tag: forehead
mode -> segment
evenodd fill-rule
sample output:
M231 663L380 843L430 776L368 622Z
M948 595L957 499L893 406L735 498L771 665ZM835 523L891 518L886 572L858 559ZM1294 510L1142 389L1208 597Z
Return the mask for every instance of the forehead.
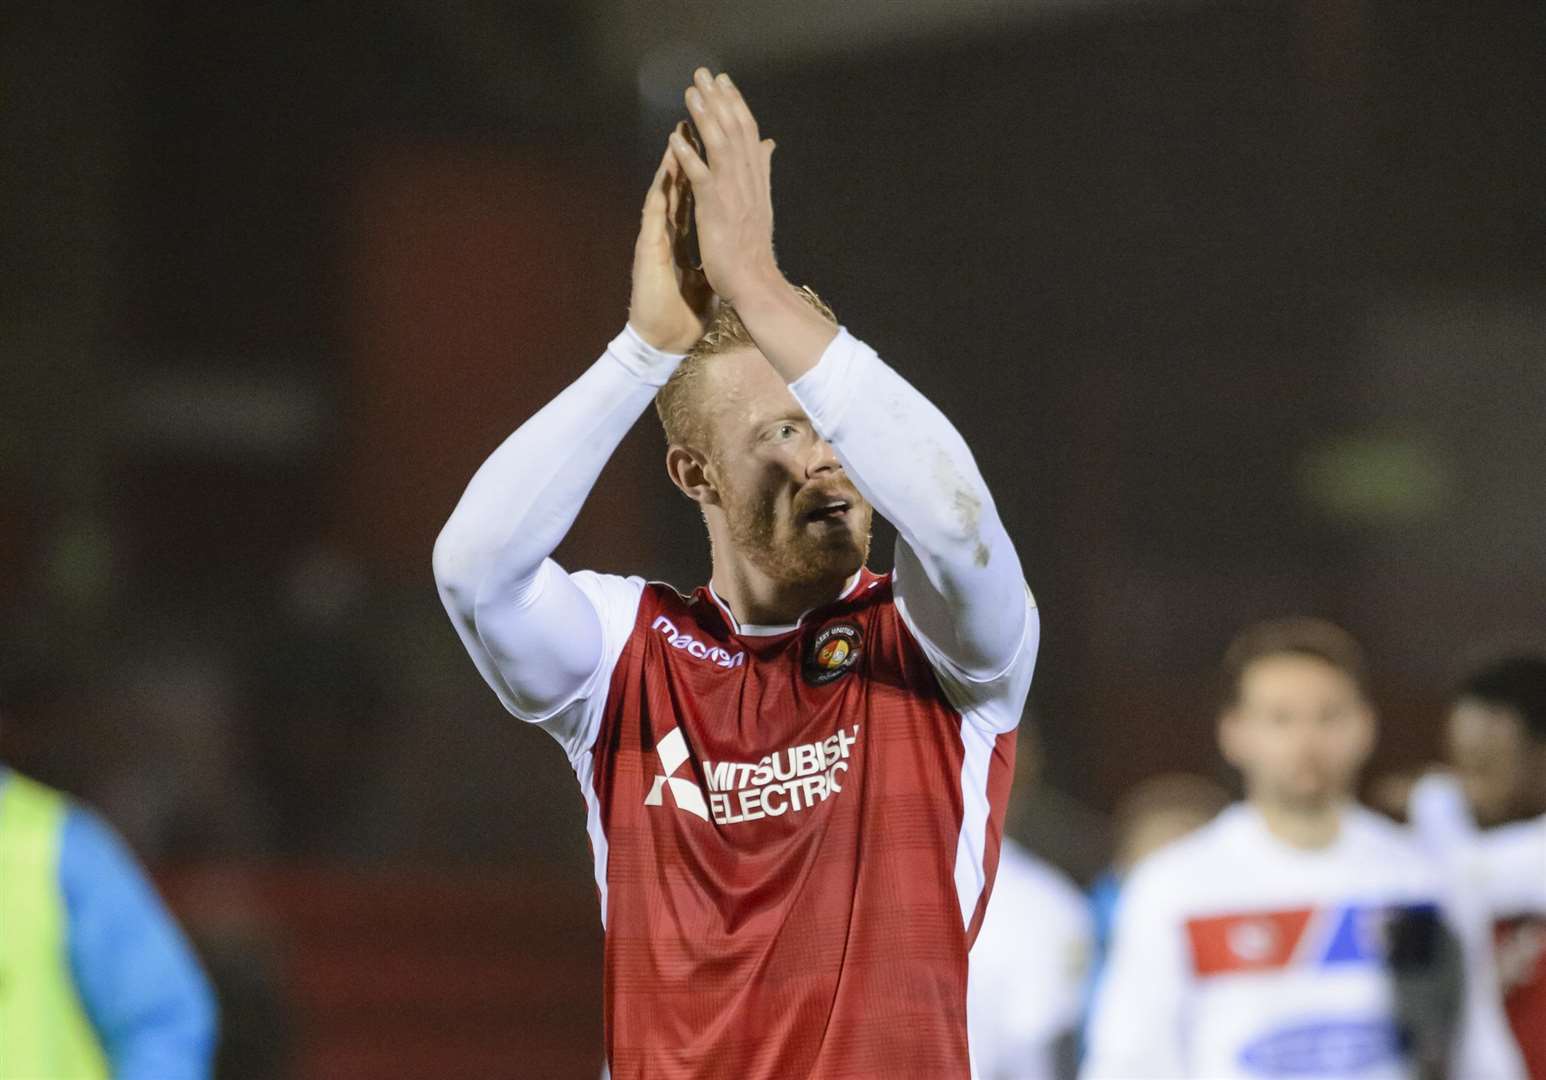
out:
M1316 656L1293 653L1281 653L1261 657L1248 664L1241 674L1240 689L1242 699L1255 698L1358 696L1357 685L1349 675L1331 663Z
M718 427L735 430L757 426L768 421L804 413L782 380L758 349L747 347L713 357L702 372L702 405L711 423Z
M1510 734L1517 730L1522 733L1525 726L1519 713L1509 707L1467 697L1456 702L1449 715L1449 722L1452 727L1462 727L1473 730Z

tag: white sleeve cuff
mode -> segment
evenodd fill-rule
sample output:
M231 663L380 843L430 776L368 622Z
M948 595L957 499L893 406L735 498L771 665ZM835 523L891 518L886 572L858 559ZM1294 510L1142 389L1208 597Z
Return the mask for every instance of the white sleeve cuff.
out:
M631 325L625 324L623 331L608 345L607 352L631 374L639 380L657 388L664 386L686 355L663 351L647 343L634 329Z
M789 386L790 391L804 410L819 434L830 442L839 428L849 403L856 395L852 383L855 377L855 366L862 363L865 354L874 355L872 351L843 327L839 327L837 336L829 343L817 364Z

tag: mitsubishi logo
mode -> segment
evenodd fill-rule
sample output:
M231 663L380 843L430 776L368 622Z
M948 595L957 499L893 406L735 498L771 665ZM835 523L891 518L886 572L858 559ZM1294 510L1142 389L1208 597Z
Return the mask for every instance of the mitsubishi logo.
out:
M707 821L709 815L702 791L696 782L689 777L681 778L674 775L688 760L689 754L681 728L676 728L657 742L656 749L665 773L655 777L653 785L643 803L648 806L663 805L663 789L669 787L677 807Z

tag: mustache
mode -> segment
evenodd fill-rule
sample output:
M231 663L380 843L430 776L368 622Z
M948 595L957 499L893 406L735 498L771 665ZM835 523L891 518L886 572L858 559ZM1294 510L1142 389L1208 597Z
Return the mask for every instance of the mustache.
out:
M869 505L851 482L844 480L809 484L796 495L793 507L796 516L803 517L821 509L835 501L845 501L851 509Z

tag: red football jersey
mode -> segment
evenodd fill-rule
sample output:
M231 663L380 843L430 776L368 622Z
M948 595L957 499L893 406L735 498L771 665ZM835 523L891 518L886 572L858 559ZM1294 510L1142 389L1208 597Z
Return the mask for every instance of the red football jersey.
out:
M1546 918L1519 918L1499 922L1496 927L1496 937L1498 965L1503 984L1504 1002L1512 1029L1522 1051L1531 1080L1546 1080Z
M613 1080L857 1078L939 1080L970 1077L966 1016L967 956L991 891L1013 765L1014 726L1028 686L1034 647L995 683L964 685L908 628L889 578L865 570L838 601L777 634L744 632L708 588L686 598L662 584L643 585L632 628L618 650L592 744L576 765L587 799L605 929L605 1022Z

